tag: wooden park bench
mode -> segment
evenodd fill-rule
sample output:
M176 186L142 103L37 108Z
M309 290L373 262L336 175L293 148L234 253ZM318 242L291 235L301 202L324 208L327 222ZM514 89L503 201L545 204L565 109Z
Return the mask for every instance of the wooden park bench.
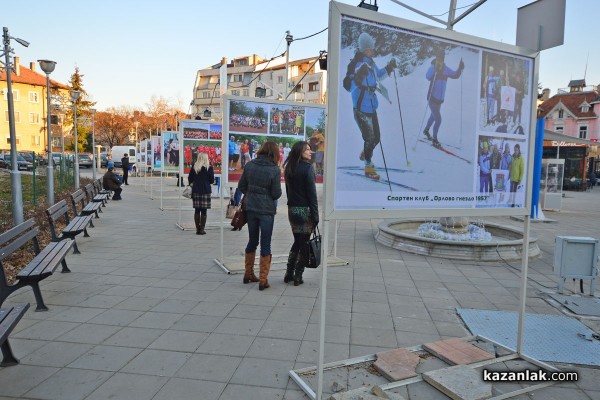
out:
M0 363L0 367L5 367L15 365L19 363L19 361L14 355L8 341L8 337L9 335L23 316L29 307L28 302L23 304L19 304L12 307L4 308L0 308L0 347L2 354L2 360Z
M24 286L31 286L35 296L37 304L36 311L42 311L47 310L40 291L39 282L52 274L60 263L62 265L62 273L70 272L65 261L65 257L75 242L71 239L51 243L43 249L40 248L37 236L39 232L39 227L35 226L35 219L30 219L0 235L0 307L10 294ZM8 285L4 268L2 261L19 249L31 242L35 256L17 275L16 282L12 285Z
M96 215L94 216L99 219L98 212L102 212L102 203L93 202L89 202L86 193L82 189L78 189L78 190L70 194L72 202L73 209L75 217L81 216ZM90 220L90 226L93 227L93 224Z
M97 196L104 195L106 195L106 199L110 199L113 191L106 189L103 188L102 179L98 179L93 182L94 187L96 190Z
M108 194L100 194L94 184L89 184L84 187L86 195L87 198L90 203L99 203L103 206L105 206L108 199Z
M68 210L68 206L66 200L62 200L46 210L46 214L47 214L53 242L59 242L68 239L73 239L74 254L80 254L80 252L75 241L75 237L83 232L85 237L89 237L87 230L87 226L90 225L93 216L76 216L71 220L69 219ZM65 226L59 234L57 233L57 229L54 222L61 218L64 218Z

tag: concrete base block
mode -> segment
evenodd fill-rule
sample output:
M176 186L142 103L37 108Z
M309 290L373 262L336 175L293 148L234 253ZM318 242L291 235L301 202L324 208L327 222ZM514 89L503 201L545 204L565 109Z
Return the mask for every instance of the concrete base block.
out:
M481 373L474 369L463 365L458 365L439 370L427 372L422 375L423 379L428 383L452 399L457 400L482 400L492 397L492 384L482 381Z
M432 354L450 364L459 365L464 365L495 358L495 355L483 350L472 344L457 338L448 339L424 344L423 348Z
M417 376L415 370L420 361L420 357L413 352L403 348L377 353L377 359L373 364L376 369L390 381L397 381Z

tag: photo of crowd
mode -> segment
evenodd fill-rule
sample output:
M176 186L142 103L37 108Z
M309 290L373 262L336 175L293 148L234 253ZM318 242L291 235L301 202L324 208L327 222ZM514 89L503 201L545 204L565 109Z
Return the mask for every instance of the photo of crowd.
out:
M255 102L235 101L230 102L229 129L230 131L255 133L267 133L267 123L268 115L264 104Z
M209 138L215 140L221 140L222 138L222 125L218 124L211 124L210 127L209 134Z
M279 160L279 166L283 169L283 164L287 158L293 145L298 141L302 140L302 138L265 136L230 134L230 139L228 143L228 147L229 165L228 170L233 174L241 174L246 164L256 157L256 152L262 144L268 141L275 142L278 146L280 155Z
M204 128L196 128L184 127L183 130L184 139L208 139L209 132L208 129Z

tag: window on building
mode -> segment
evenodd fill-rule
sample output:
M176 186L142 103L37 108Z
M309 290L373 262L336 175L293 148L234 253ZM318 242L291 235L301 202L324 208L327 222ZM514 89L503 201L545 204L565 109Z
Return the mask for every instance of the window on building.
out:
M17 146L18 145L20 144L20 136L16 136L15 138ZM10 142L10 136L7 136L6 139L6 144L8 145L12 144Z
M278 76L278 83L281 83L279 84L283 83L284 79L283 80L283 76Z
M202 94L202 96L204 99L211 98L211 92L209 91L204 91Z
M236 63L237 66L247 66L248 64L248 59L239 59L241 60L237 60Z
M241 95L240 94L240 91L238 90L232 90L232 95L237 96Z
M310 82L309 85L309 92L314 92L319 90L318 82Z
M563 119L564 117L564 110L562 109L561 108L558 112L558 117L559 119Z
M585 104L587 105L583 105L581 108L581 110L584 114L585 113L589 111L589 105Z
M249 89L243 89L242 95L245 96L249 96Z
M34 103L38 103L39 101L39 93L37 92L31 92L30 90L29 95L29 102Z
M19 111L15 111L14 113L15 123L20 123L20 113ZM5 111L5 121L9 122L9 116L8 111Z
M34 124L39 124L40 122L40 117L39 113L29 113L29 123Z
M582 139L587 139L587 126L580 126L579 129L579 138Z
M14 89L13 90L13 101L18 101L20 100L19 91ZM4 98L7 102L8 98L8 95L7 90L3 90L4 94Z
M561 133L562 135L563 131L563 127L562 126L558 126L555 128L555 132L557 133Z
M233 82L242 82L243 79L243 75L241 74L234 74L233 77Z
M41 141L39 134L38 136L32 135L31 138L31 144L34 145L40 145Z
M299 84L295 87L294 91L297 92L302 92L303 84Z

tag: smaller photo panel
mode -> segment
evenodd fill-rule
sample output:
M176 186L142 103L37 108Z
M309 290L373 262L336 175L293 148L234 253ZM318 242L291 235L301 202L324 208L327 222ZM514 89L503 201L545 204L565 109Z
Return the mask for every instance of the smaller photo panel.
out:
M188 174L190 169L196 160L199 153L204 152L208 155L210 165L212 165L215 173L220 173L222 161L221 146L221 142L209 140L204 140L184 139L184 172Z
M180 148L179 137L178 133L172 132L162 131L162 163L163 171L177 171L179 166L179 154Z
M233 100L230 104L229 125L229 131L232 132L253 133L258 134L262 133L266 135L268 126L268 105L263 103L243 101L237 101Z
M183 130L183 135L184 139L208 139L209 130L208 129L208 125L204 126L184 127Z
M477 201L477 207L499 208L524 207L525 201L527 157L526 141L511 138L490 136L480 136L478 146L478 159L476 183Z
M482 54L479 126L480 131L495 132L500 134L519 135L523 136L528 135L530 127L532 96L532 62L527 59L505 54L483 51Z
M304 135L305 119L305 108L301 107L284 105L275 105L270 109L269 129L269 133L276 135Z
M209 138L215 140L221 140L222 138L222 125L220 124L211 124L210 127L209 134Z

